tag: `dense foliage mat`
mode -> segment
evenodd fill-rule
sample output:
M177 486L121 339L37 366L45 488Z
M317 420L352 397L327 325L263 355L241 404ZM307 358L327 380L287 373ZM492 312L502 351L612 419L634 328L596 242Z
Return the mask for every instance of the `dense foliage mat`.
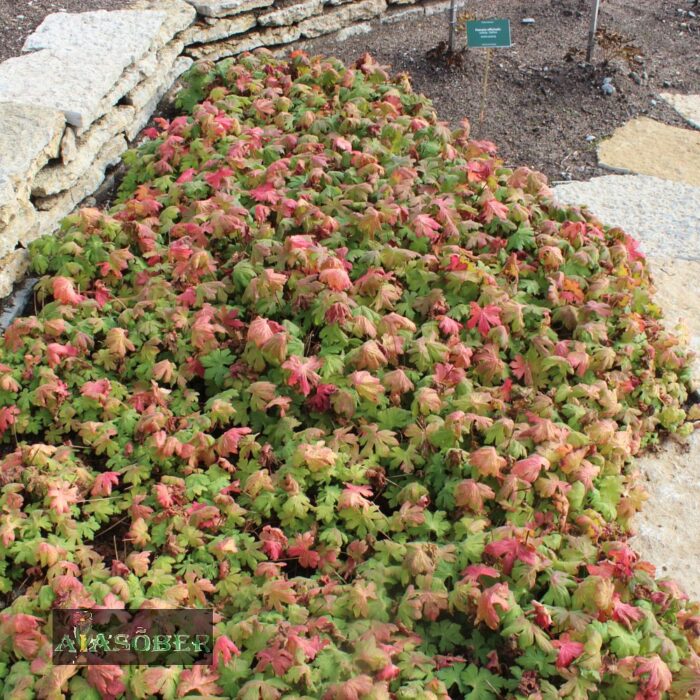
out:
M264 53L193 68L180 101L186 116L160 121L141 148L131 153L119 202L109 214L87 208L65 220L63 238L45 238L32 245L33 266L41 275L37 315L16 320L3 336L0 372L0 420L5 452L0 468L0 586L5 600L0 619L0 681L6 698L180 697L378 699L387 698L661 698L697 687L700 613L671 582L658 581L625 542L630 519L645 497L631 470L631 457L667 430L687 434L688 357L677 339L661 326L643 257L627 234L552 202L544 177L525 168L507 169L495 156L493 143L469 140L468 124L452 134L403 75L393 80L367 56L353 68L297 53L283 63ZM217 615L215 664L196 667L51 666L49 611L83 606L214 607Z

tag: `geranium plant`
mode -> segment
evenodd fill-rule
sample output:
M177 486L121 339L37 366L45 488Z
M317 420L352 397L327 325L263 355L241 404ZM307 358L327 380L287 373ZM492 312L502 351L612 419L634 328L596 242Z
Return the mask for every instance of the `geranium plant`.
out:
M553 201L544 176L525 168L505 168L490 142L469 140L469 125L451 132L404 75L392 78L367 55L353 67L296 52L285 62L262 52L190 70L179 117L158 120L143 145L129 153L119 201L108 213L86 208L65 219L61 236L32 243L32 264L40 275L37 315L16 319L1 340L0 417L4 454L0 467L0 681L6 698L169 698L182 697L372 699L615 698L657 699L699 687L700 609L631 550L626 541L632 516L645 498L631 459L665 431L687 436L688 354L661 322L644 258L626 233ZM217 619L213 665L190 667L53 666L47 621L56 607L213 607Z

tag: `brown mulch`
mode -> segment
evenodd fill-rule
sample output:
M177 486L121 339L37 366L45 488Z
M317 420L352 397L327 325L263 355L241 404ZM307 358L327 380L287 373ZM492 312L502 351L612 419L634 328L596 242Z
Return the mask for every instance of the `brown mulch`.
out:
M592 65L584 64L591 0L468 0L465 7L479 19L502 17L511 19L513 48L494 50L490 69L483 124L478 124L486 53L483 49L466 51L449 65L446 56L435 57L437 46L448 37L447 13L421 19L383 25L369 34L353 37L341 43L324 36L305 45L310 52L334 55L351 62L368 51L381 63L390 65L393 72L409 72L415 89L431 97L440 117L455 125L467 116L477 137L494 141L508 163L528 165L544 172L551 180L584 179L608 172L597 166L595 143L635 116L644 115L676 126L689 126L657 96L659 92L699 93L700 85L700 8L687 0L603 0L600 13L601 44L595 51ZM604 77L611 77L617 92L606 98L600 89ZM522 18L535 18L534 25L521 25ZM466 41L463 30L458 39L463 47Z
M109 10L120 9L129 4L129 0L0 0L0 62L10 57L20 55L22 46L25 40L39 25L47 15L63 11L70 12L81 12L104 9Z

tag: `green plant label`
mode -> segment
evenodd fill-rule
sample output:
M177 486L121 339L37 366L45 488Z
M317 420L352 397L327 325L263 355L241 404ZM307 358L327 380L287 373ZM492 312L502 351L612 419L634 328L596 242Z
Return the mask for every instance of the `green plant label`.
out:
M507 19L493 19L491 20L479 20L467 21L467 48L511 48L511 40L510 21Z

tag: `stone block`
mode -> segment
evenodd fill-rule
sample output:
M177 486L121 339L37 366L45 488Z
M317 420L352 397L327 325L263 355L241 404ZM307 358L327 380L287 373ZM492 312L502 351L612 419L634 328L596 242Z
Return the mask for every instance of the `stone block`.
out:
M366 23L354 24L348 27L343 28L336 33L335 38L337 41L342 42L352 37L366 34L372 31L372 24L368 22Z
M321 15L302 21L298 26L304 38L313 38L345 28L354 23L371 19L381 14L387 7L385 0L361 0L363 1L347 5L325 12Z
M6 297L11 293L14 285L24 274L28 268L29 260L27 251L22 249L17 249L0 259L0 297Z
M78 127L85 128L104 113L103 100L120 78L127 64L122 60L113 61L109 55L103 59L96 53L82 55L77 52L60 55L55 54L48 50L41 50L24 56L12 58L0 64L0 101L13 101L62 111L68 123Z
M132 105L138 112L146 105L152 102L153 96L160 91L162 97L162 86L166 83L181 52L184 48L183 42L179 41L165 48L158 54L159 58L156 70L145 79L141 81L122 98L122 104ZM174 77L166 87L166 89L175 81Z
M424 5L424 12L425 16L431 16L439 14L445 14L449 11L451 2L448 0L441 0L438 2L432 2Z
M47 50L59 54L67 53L92 54L111 57L122 62L122 69L138 60L147 52L156 45L159 38L165 43L160 33L167 16L164 12L122 10L115 11L100 10L91 12L77 13L57 13L48 15L35 31L27 38L23 47L23 51L34 51Z
M156 51L164 46L167 39L191 17L191 7L184 14L180 3L180 13L141 11L90 12L77 15L58 14L48 16L37 31L27 39L25 47L35 52L0 63L0 101L14 101L51 107L63 111L69 123L83 130L109 110L124 94L157 69L159 58Z
M19 244L25 247L39 236L39 227L37 213L33 206L28 202L21 202L16 214L11 222L4 228L0 229L0 258L4 257L15 249Z
M9 176L0 171L0 231L9 224L17 212L19 205L16 193Z
M323 0L307 0L302 2L269 12L258 17L258 23L262 26L286 26L297 23L303 20L321 13L323 9Z
M108 142L121 133L127 130L134 118L136 111L134 106L119 106L93 124L88 131L78 138L73 137L73 152L71 160L67 163L62 163L46 166L35 177L32 187L32 194L36 197L45 197L57 194L73 187L90 168L93 162Z
M10 179L18 196L23 197L28 194L29 184L41 167L50 159L58 157L61 138L65 128L65 121L63 113L57 110L36 106L6 102L0 102L0 170Z
M177 34L184 31L195 22L197 14L193 6L185 0L167 0L167 3L162 0L138 0L130 4L129 8L133 10L146 10L163 12L167 15L161 28L160 37L163 45L167 43Z
M117 164L121 156L127 148L127 143L124 136L120 134L109 141L95 159L90 168L71 189L56 195L44 198L37 198L34 203L38 211L39 225L42 234L52 233L58 226L61 220L67 215L88 196L94 192L104 180L106 170L109 166Z
M396 7L394 12L390 6L388 11L380 19L381 24L391 24L411 19L415 19L423 17L425 13L423 7L414 7L405 9Z
M245 14L229 18L224 17L211 24L206 23L202 24L193 25L182 34L181 38L186 45L198 43L208 43L225 39L232 36L244 33L256 25L256 17L252 14Z
M140 105L126 131L127 138L132 141L149 121L160 101L173 86L176 81L193 63L192 59L187 57L178 57L166 74L157 78L153 77L138 87L139 95L133 97ZM148 95L147 102L142 100Z
M218 17L231 16L248 12L257 9L265 8L273 5L274 0L187 0L196 10L199 14L208 17Z
M273 28L259 32L254 32L238 37L206 45L188 48L188 53L195 58L215 61L259 48L290 43L297 40L302 36L299 26Z

